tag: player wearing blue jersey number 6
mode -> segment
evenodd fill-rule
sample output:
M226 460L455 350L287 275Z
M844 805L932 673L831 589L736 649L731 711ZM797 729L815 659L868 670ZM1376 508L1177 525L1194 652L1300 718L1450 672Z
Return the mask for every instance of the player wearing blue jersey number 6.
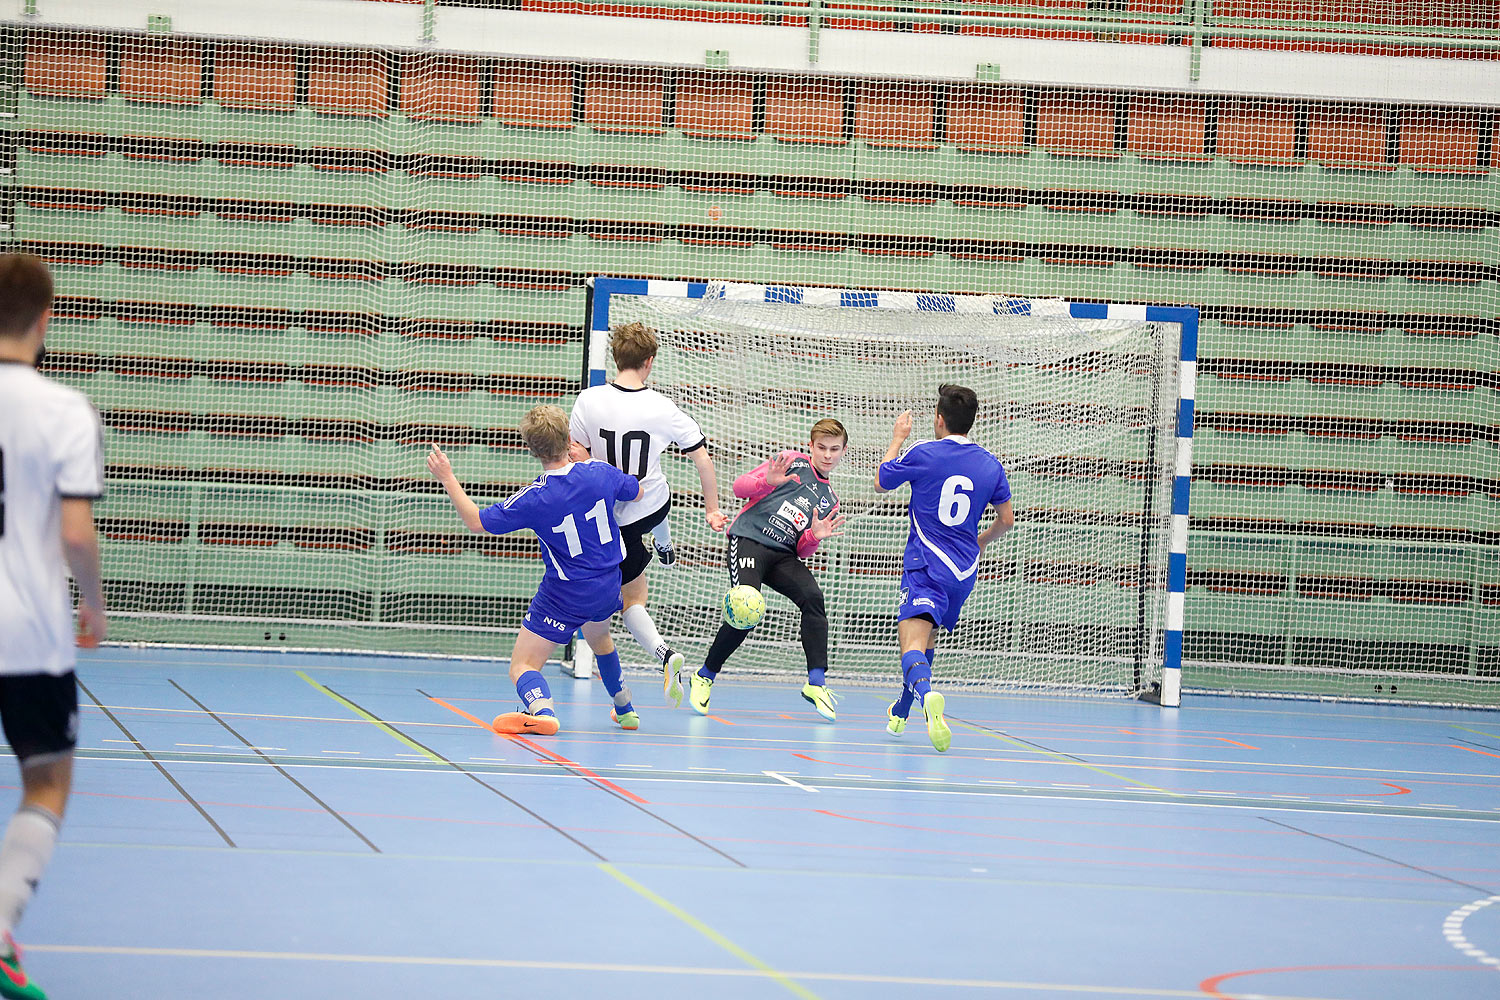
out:
M904 684L900 696L888 709L888 731L895 736L904 730L913 699L921 699L932 746L943 752L951 745L951 730L944 719L945 696L931 689L931 665L935 650L935 628L939 625L951 632L957 625L962 605L972 590L983 549L1011 529L1014 523L1010 489L1003 465L996 457L966 437L978 411L976 394L965 386L941 385L933 421L934 440L916 443L901 456L901 449L912 430L912 412L903 412L895 422L892 438L876 476L875 490L883 494L910 482L909 533L904 555L898 607L898 626ZM998 515L981 534L977 527L988 506L993 506Z
M463 491L444 452L433 443L426 466L442 484L465 526L475 533L503 534L529 527L541 543L546 571L524 617L511 659L510 673L524 710L499 715L492 724L498 733L552 735L560 729L549 687L540 672L548 657L579 628L595 654L600 676L613 701L612 717L623 729L636 730L640 723L622 679L620 663L609 629L610 618L621 609L620 564L626 551L614 513L614 504L639 498L642 489L636 479L603 462L569 462L568 419L559 407L547 405L532 408L520 422L520 437L544 470L537 479L504 502L481 509Z

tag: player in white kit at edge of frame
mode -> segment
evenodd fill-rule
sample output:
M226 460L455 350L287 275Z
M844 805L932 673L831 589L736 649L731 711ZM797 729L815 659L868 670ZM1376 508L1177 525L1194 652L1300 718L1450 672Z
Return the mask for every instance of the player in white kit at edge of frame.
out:
M0 997L45 1000L45 994L22 970L12 935L53 853L70 792L78 721L75 638L67 570L70 566L80 594L78 644L92 647L105 637L107 626L92 505L104 490L101 427L95 408L83 394L38 373L53 297L53 282L44 261L27 254L0 254L0 724L21 769L21 799L0 843Z

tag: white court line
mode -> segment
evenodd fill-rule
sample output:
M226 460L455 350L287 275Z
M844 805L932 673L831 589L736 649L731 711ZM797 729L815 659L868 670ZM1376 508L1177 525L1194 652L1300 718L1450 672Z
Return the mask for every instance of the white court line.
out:
M785 775L774 771L766 770L762 773L790 786L797 787L809 792L817 793L818 789L810 787L785 776Z
M1443 935L1453 947L1465 955L1476 959L1482 963L1500 971L1500 959L1490 955L1483 950L1472 945L1463 933L1463 924L1468 917L1477 911L1500 901L1500 894L1474 901L1451 912L1443 923Z
M356 761L349 757L339 757L345 764L331 765L316 757L282 761L272 764L246 753L243 760L202 760L185 762L208 766L237 767L266 767L279 766L289 769L346 771L351 769L395 773L445 774L461 779L465 772L442 766L418 767L388 766L411 763L387 758L366 758ZM1112 795L1096 794L1079 798L1059 791L1050 796L1060 801L1125 803L1198 809L1293 811L1300 814L1348 815L1346 810L1316 807L1291 809L1262 799L1243 801L1238 797L1210 802L1188 802L1155 798L1147 795L1126 795L1118 790ZM971 787L938 789L926 784L906 786L895 784L883 786L880 791L897 794L978 797L1033 798L1026 789L1039 786L1023 786L1013 780L979 779ZM628 780L639 783L658 783L667 785L762 786L749 772L735 772L716 779L686 777L657 772L650 775L638 771ZM1432 816L1416 813L1379 811L1381 802L1370 815L1386 818L1459 823L1477 822L1492 823L1496 820L1474 816ZM557 774L554 761L511 764L516 776L548 777ZM145 762L142 757L91 756L92 761L136 764ZM776 778L795 784L781 776L800 772L776 772ZM0 759L11 755L0 750ZM978 786L1007 786L982 789ZM1312 803L1304 797L1297 801ZM1492 810L1500 814L1500 806ZM819 789L807 787L813 793Z
M161 958L189 958L296 961L379 965L509 969L534 969L635 974L657 974L770 980L779 979L1043 992L1087 995L1156 997L1171 1000L1203 1000L1202 991L996 980L936 978L831 972L768 972L752 968L726 968L506 959L494 959L319 953L241 951L236 950L27 944L29 952ZM1318 1000L1314 998L1286 998L1260 993L1261 1000Z
M1446 771L1426 771L1398 768L1367 768L1338 765L1311 764L1295 761L1258 761L1188 758L1147 755L1102 754L1093 760L1101 764L1112 761L1143 761L1148 763L1109 764L1117 769L1155 770L1187 764L1213 764L1260 768L1280 768L1374 774L1395 777L1494 778L1491 773ZM725 735L686 734L656 732L652 734L655 739L699 743L747 744L749 750L761 745L793 745L806 748L807 740ZM291 715L263 712L216 712L222 717L285 721L303 721L366 725L365 720L357 718ZM461 722L435 722L423 720L387 720L388 724L405 727L472 729L472 724ZM104 705L115 712L131 711L173 714L201 715L201 710L140 706ZM981 761L1011 763L1073 764L1026 753L1019 747L1014 751L1027 757L1021 761L1013 757L977 757ZM832 740L826 746L868 750L886 746L885 742ZM98 706L89 703L81 708L98 710ZM329 667L340 670L355 670L361 668ZM121 739L107 742L129 742Z

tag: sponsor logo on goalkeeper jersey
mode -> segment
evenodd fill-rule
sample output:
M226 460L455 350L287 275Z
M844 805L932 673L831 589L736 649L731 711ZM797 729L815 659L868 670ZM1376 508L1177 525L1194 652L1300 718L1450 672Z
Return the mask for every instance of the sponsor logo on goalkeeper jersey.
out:
M783 501L778 510L777 516L789 523L795 531L799 532L806 528L809 521L808 513L791 503Z

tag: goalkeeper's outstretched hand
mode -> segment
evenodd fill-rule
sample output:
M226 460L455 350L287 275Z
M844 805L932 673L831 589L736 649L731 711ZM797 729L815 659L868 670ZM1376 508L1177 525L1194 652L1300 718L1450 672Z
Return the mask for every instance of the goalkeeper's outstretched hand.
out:
M821 518L814 512L808 530L819 541L832 537L842 535L842 528L845 522L845 516L841 513L831 510L828 516Z
M792 478L788 473L792 460L790 455L783 453L771 458L765 476L765 481L768 486L775 488Z

